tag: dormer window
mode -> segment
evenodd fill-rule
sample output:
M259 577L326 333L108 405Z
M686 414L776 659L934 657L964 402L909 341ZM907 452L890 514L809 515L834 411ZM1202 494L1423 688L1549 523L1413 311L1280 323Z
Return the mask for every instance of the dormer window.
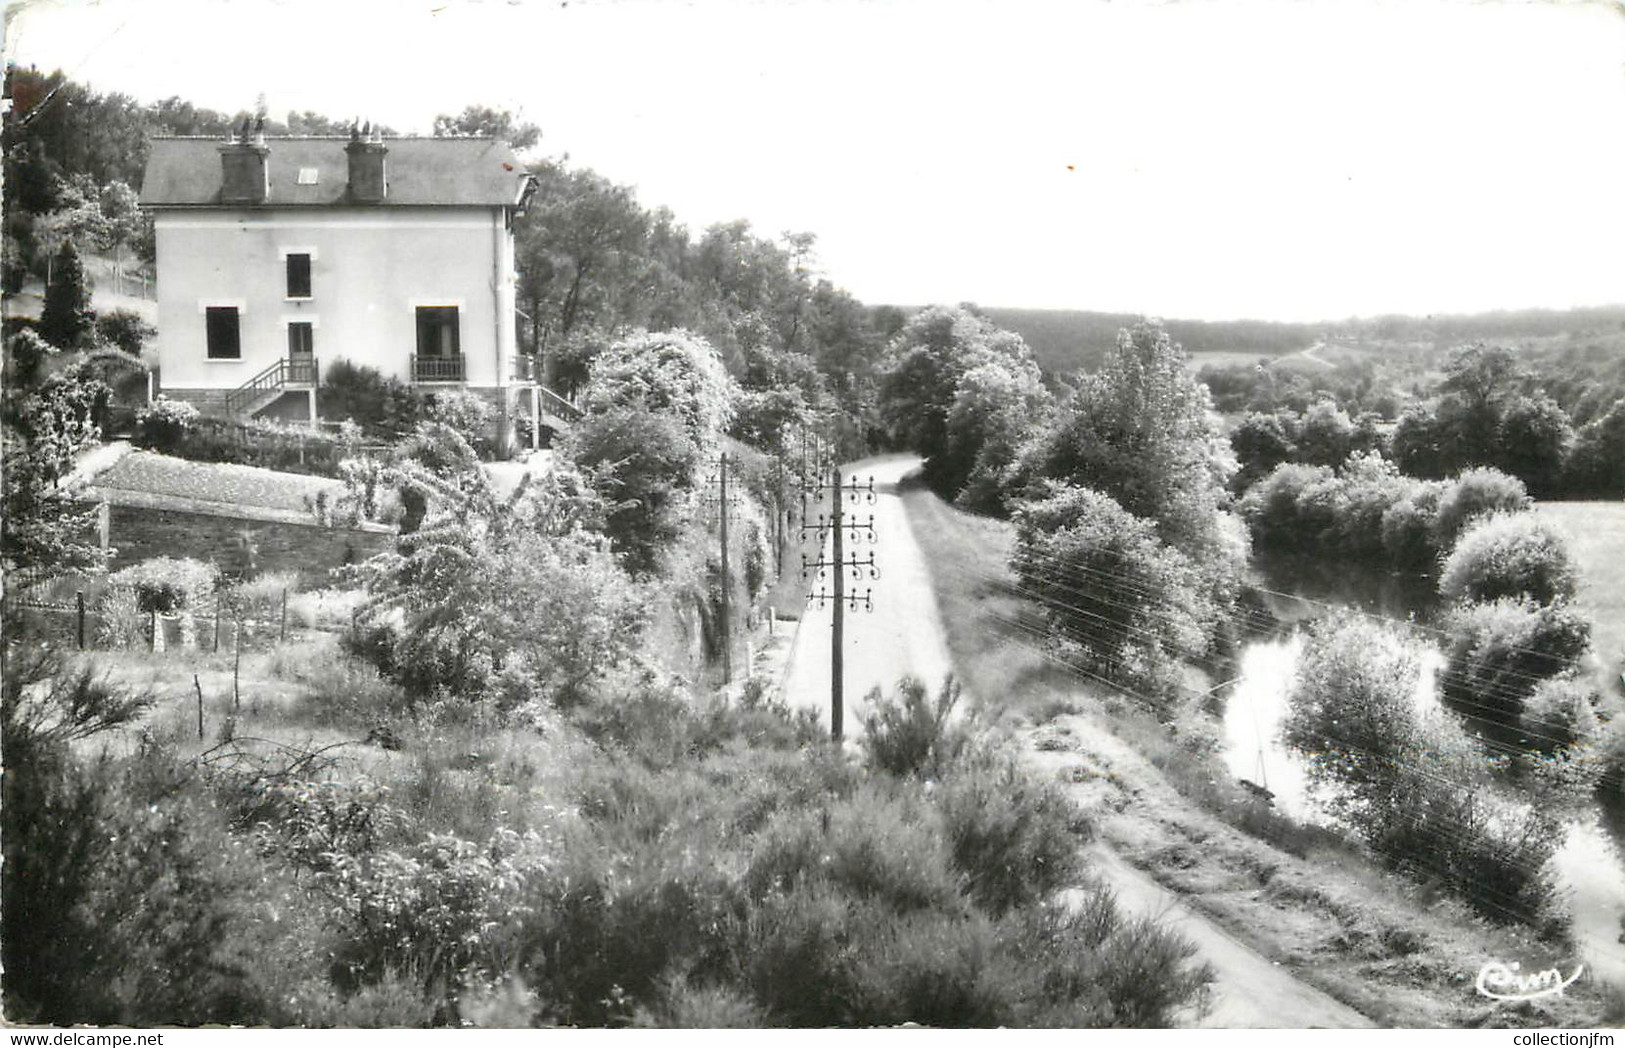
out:
M311 255L306 253L289 253L286 257L286 296L291 299L312 297L311 268Z

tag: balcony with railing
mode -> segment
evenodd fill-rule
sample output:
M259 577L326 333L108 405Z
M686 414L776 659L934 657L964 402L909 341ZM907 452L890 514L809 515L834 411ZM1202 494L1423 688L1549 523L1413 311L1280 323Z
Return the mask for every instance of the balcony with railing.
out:
M415 383L461 383L466 381L465 358L461 356L431 356L414 354L411 359L411 380Z

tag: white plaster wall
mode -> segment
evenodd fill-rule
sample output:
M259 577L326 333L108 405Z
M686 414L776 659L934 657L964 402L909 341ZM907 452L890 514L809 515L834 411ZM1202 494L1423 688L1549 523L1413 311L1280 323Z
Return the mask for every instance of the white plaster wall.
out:
M509 385L514 341L513 247L499 208L417 209L366 208L309 210L247 208L234 210L160 211L156 216L159 349L163 386L176 389L234 389L286 355L289 320L314 320L315 353L323 367L342 357L406 381L416 344L415 308L420 305L458 305L468 386ZM207 359L204 305L239 305L242 359L220 361ZM287 300L284 255L290 251L313 253L311 299Z

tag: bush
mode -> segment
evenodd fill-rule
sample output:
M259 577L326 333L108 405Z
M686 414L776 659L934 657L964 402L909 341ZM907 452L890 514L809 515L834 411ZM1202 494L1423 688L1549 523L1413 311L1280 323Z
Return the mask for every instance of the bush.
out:
M170 454L182 454L188 433L196 427L200 418L200 410L188 402L171 400L161 394L149 405L136 413L136 441L140 446Z
M1527 509L1530 503L1524 484L1519 480L1492 468L1474 468L1461 473L1441 494L1432 527L1433 544L1440 550L1450 550L1459 536L1475 518L1501 512L1511 513Z
M489 459L495 454L498 419L498 411L492 404L478 394L464 390L444 390L430 395L427 414L430 419L450 427L470 445L482 459Z
M1315 532L1303 525L1300 508L1306 492L1333 479L1335 473L1328 467L1286 463L1275 467L1261 480L1248 489L1238 508L1260 546L1287 549L1313 547Z
M211 563L190 559L176 559L158 556L116 572L109 576L109 582L113 587L131 589L136 595L137 606L140 611L166 614L187 609L198 609L206 605L220 583L220 570Z
M950 673L944 680L934 703L928 700L925 685L914 677L905 677L899 681L892 696L886 697L877 685L864 699L868 712L864 722L865 733L860 742L870 767L899 776L940 778L944 769L958 759L969 741L969 735L962 723L953 723L951 719L962 689Z
M1419 484L1383 512L1380 528L1382 546L1390 562L1399 568L1430 571L1436 567L1440 551L1433 543L1433 522L1446 485L1442 482L1431 481Z
M1079 846L1090 832L1089 825L1054 784L1035 779L1009 754L987 753L962 761L945 779L935 795L944 820L953 866L965 878L970 897L994 917L1039 902L1072 880L1077 870Z
M1523 744L1533 751L1548 754L1571 749L1594 738L1600 730L1595 710L1597 696L1588 683L1576 677L1560 677L1541 681L1525 701L1520 712L1519 723L1523 733Z
M370 434L392 439L404 436L426 417L426 399L412 387L392 377L386 377L377 369L356 364L341 357L324 365L319 399L322 418L350 420Z
M1534 808L1518 809L1495 799L1480 746L1443 709L1423 709L1417 700L1421 648L1393 627L1343 612L1318 625L1310 636L1289 691L1285 738L1292 747L1316 756L1310 765L1310 779L1328 790L1333 812L1391 866L1445 882L1485 918L1549 926L1551 889L1543 868L1561 839L1561 826Z
M1445 626L1452 636L1447 668L1441 675L1445 696L1460 705L1472 717L1485 723L1486 730L1504 741L1514 741L1524 701L1543 680L1575 672L1589 646L1590 622L1565 606L1540 606L1524 600L1501 598L1491 602L1460 606L1452 612Z
M23 328L10 337L7 343L7 359L10 381L17 387L30 387L38 380L41 367L47 359L59 351L31 328Z
M1502 513L1477 518L1462 534L1445 563L1439 584L1440 593L1451 601L1491 601L1505 597L1527 599L1544 605L1573 598L1577 585L1577 571L1563 540L1551 527L1526 513Z
M629 571L641 575L654 571L662 554L676 542L690 505L701 460L701 447L688 436L680 419L650 413L638 408L610 407L578 421L567 438L565 454L588 475L595 489L611 507L605 529Z
M1215 580L1198 569L1183 553L1162 543L1152 522L1130 514L1108 496L1085 488L1065 487L1041 501L1022 503L1015 514L1016 540L1010 563L1026 593L1041 604L1052 628L1088 672L1168 703L1180 692L1183 659L1202 656L1210 646L1218 618Z
M147 342L157 335L157 330L138 313L132 310L116 309L97 315L94 324L95 335L99 341L112 344L133 357L139 358Z

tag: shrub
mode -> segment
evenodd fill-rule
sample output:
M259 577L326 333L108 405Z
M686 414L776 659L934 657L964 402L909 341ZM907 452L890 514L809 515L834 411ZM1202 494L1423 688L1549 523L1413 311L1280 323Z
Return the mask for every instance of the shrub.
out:
M1441 675L1446 697L1460 704L1470 716L1484 722L1488 731L1506 741L1521 716L1524 701L1542 680L1576 671L1590 643L1590 623L1566 606L1540 606L1524 600L1501 598L1491 602L1458 606L1445 624L1451 635L1447 669Z
M38 380L41 368L46 359L58 352L57 348L49 343L37 332L31 328L23 328L9 338L7 348L10 378L16 387L30 387Z
M829 884L848 897L873 901L893 912L963 909L963 898L934 810L915 800L892 792L883 785L871 784L857 790L852 797L830 804L817 811L806 809L782 813L758 834L743 881L754 900L774 892L788 893L813 882Z
M1570 749L1593 738L1600 729L1594 708L1598 697L1589 685L1578 677L1559 677L1541 681L1525 701L1520 712L1519 723L1524 734L1523 743L1534 751L1548 754Z
M589 418L631 410L676 422L687 440L708 455L732 419L735 387L716 351L703 339L685 330L640 334L611 345L592 360L589 381L580 401Z
M109 578L111 586L134 590L139 611L166 614L186 609L199 609L212 597L220 581L220 570L211 563L183 558L156 557L114 572Z
M94 324L95 335L100 342L110 343L131 356L139 358L147 342L157 335L157 329L147 322L137 311L122 309L116 309L97 315Z
M1218 618L1214 583L1183 554L1160 541L1154 523L1130 514L1108 496L1086 488L1064 487L1042 501L1022 503L1015 514L1016 540L1010 563L1025 592L1041 604L1054 632L1068 645L1086 671L1169 703L1179 692L1182 660L1206 653Z
M1335 475L1329 467L1288 463L1277 466L1245 493L1239 508L1255 539L1261 546L1291 549L1312 545L1312 538L1301 522L1300 504L1306 491L1331 479Z
M1035 779L1009 754L982 754L956 765L935 794L944 822L954 868L966 878L969 894L983 909L996 916L1041 900L1072 879L1077 867L1080 838L1089 832L1088 825L1055 785Z
M1434 545L1441 550L1451 549L1457 538L1475 518L1499 512L1515 512L1527 509L1530 503L1524 484L1517 479L1492 468L1475 468L1462 472L1441 494L1432 527Z
M1289 691L1285 737L1291 746L1316 756L1310 767L1311 780L1328 787L1332 808L1351 829L1393 867L1441 880L1490 920L1549 924L1551 888L1543 867L1561 839L1561 826L1537 810L1513 808L1495 799L1480 748L1443 709L1422 709L1417 698L1421 649L1392 626L1370 622L1352 613L1341 613L1318 625L1310 636Z
M123 650L147 645L149 638L149 615L142 610L139 595L133 587L113 586L104 591L94 604L96 646L100 648Z
M1382 546L1390 562L1400 568L1430 570L1435 567L1440 551L1433 542L1433 522L1446 485L1442 482L1430 481L1419 484L1383 511L1380 528Z
M1544 605L1568 599L1576 592L1577 572L1563 539L1550 526L1524 513L1500 513L1477 518L1462 534L1445 563L1439 584L1440 594L1453 601L1492 601L1502 597L1524 598Z
M392 439L407 435L427 414L426 399L410 386L392 377L386 377L376 369L355 364L343 357L324 365L319 396L322 417L329 419L347 419L357 424L367 433Z
M864 723L865 732L860 742L870 767L896 775L940 778L944 769L958 759L969 741L969 735L962 723L955 723L951 719L961 693L961 687L951 674L945 678L934 703L928 699L925 684L914 677L905 677L899 681L891 697L885 696L877 685L865 698L867 713Z
M680 419L649 413L640 408L613 406L587 416L571 429L564 453L588 475L594 487L610 507L605 530L629 570L635 573L653 572L662 554L675 543L690 506L702 449L688 435Z
M161 394L150 405L138 411L136 417L137 430L136 440L139 445L166 453L179 454L184 449L186 436L198 423L200 412L194 405L183 401L174 401Z
M483 460L495 454L498 411L489 401L475 393L464 390L444 390L431 395L427 412L429 418L453 429L470 445Z

